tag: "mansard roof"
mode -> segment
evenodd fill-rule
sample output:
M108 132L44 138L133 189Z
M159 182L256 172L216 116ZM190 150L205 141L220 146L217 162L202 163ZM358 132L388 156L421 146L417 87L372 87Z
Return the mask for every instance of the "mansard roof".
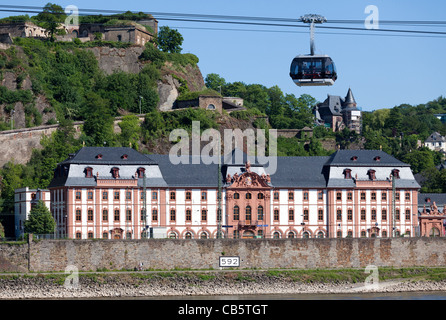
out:
M392 156L380 150L339 150L333 154L327 164L331 166L371 166L375 167L386 166L407 167L411 165L404 163Z
M166 155L155 154L144 155L130 148L85 147L58 165L61 172L65 166L70 173L65 175L60 174L55 177L49 186L94 186L96 178L105 179L113 166L118 166L120 170L120 178L134 178L139 166L152 169L146 171L146 187L218 188L219 167L217 162L210 157L188 156L184 158L185 162L177 164ZM306 188L345 187L354 187L354 181L342 178L343 167L355 170L358 175L359 179L367 179L366 168L375 168L377 177L389 177L391 169L400 168L402 176L398 183L399 187L415 188L419 187L410 171L410 165L402 162L380 150L338 150L330 156L302 157L280 157L272 158L267 162L251 161L251 171L260 175L270 173L271 184L272 188ZM245 164L247 160L251 160L245 153L236 149L221 158L221 185L225 186L227 175L241 174L245 172ZM95 178L86 178L81 172L88 166L93 167ZM143 180L141 177L138 181L138 186L142 186Z
M127 147L83 147L74 154L72 154L64 161L61 163L68 164L74 163L79 164L108 164L112 163L117 165L134 164L157 164L149 157L131 148Z

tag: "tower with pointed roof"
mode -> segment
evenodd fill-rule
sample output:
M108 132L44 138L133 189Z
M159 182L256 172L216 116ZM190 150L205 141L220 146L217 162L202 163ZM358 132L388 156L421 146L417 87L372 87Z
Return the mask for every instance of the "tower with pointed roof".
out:
M348 92L342 104L342 110L341 112L343 117L343 121L346 127L353 131L355 131L359 134L361 133L362 123L362 114L361 110L357 108L357 104L355 100L351 89L349 88Z
M327 99L322 103L318 104L313 110L315 117L315 125L323 125L330 128L335 132L343 130L346 127L357 132L359 134L361 133L362 123L362 111L358 108L351 89L349 89L344 99L339 96L328 95Z

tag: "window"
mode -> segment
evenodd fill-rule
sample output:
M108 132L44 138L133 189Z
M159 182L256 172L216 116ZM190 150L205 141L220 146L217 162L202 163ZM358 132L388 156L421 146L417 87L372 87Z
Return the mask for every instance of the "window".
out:
M366 193L365 192L361 192L360 197L361 200L366 200Z
M144 192L142 191L140 194L140 200L144 200L146 197Z
M410 214L410 209L406 209L405 212L405 220L410 220L411 212Z
M175 191L171 191L170 194L170 200L175 200L176 198L176 196Z
M258 213L257 211L258 216L258 220L263 220L264 218L264 213L263 206L259 205L258 208Z
M102 214L102 220L104 221L108 221L108 211L107 209L103 209Z
M87 194L87 199L89 200L93 200L93 191L88 191Z
M152 221L158 221L158 212L156 208L153 208L152 211Z
M111 169L112 177L115 178L119 178L119 168L114 167L114 168Z
M201 192L201 199L202 201L206 201L207 199L207 193L208 192L205 191Z
M352 238L353 237L353 233L350 229L347 233L347 238Z
M128 231L127 233L126 231L126 239L132 239L132 233Z
M336 195L336 199L338 200L342 200L342 193L341 192L337 192Z
M279 219L279 211L278 209L274 209L273 217L275 221L278 221Z
M392 171L392 175L396 178L394 179L398 179L400 178L399 173L400 171L397 169L393 169Z
M366 237L366 231L362 230L360 234L361 237L364 238Z
M126 209L126 221L131 221L132 219L132 213L131 209Z
M102 194L102 199L104 200L108 200L108 192L107 191L103 191Z
M371 168L368 172L369 178L371 180L375 180L376 178L376 171L372 169Z
M395 194L395 200L399 201L400 199L400 194L401 193L397 192Z
M323 219L323 214L324 216L323 212L323 209L318 209L318 221L322 221Z
M80 209L76 209L75 216L76 221L81 221L81 211Z
M240 197L239 193L234 193L234 199L239 199Z
M292 191L288 193L288 199L290 200L294 200L294 194ZM305 197L305 192L304 195L304 200L306 200ZM308 195L307 196L308 198Z
M382 215L381 219L384 221L388 220L387 219L387 210L386 209L382 209Z
M92 178L93 176L93 169L91 167L87 167L86 169L85 167L85 177L88 178Z
M352 209L348 209L347 212L347 219L348 221L352 221L353 219L353 211Z
M372 221L376 221L376 209L372 209L371 212L371 219Z
M186 209L186 221L191 221L192 219L192 213L191 209Z
M275 239L279 239L280 237L280 233L276 231L276 232L273 233L273 238Z
M251 221L252 211L251 212L251 208L252 207L248 206L245 209L245 218L247 221Z
M92 209L88 209L87 214L87 220L89 221L93 221L93 211Z
M341 221L342 219L342 211L341 209L337 209L336 215L336 219L337 221Z
M338 230L337 233L337 238L342 238L342 231Z
M238 239L240 236L239 230L234 230L233 233L233 237L234 239Z
M88 239L93 239L94 235L93 236L93 232L88 232Z
M382 191L381 195L381 199L382 201L386 201L387 199L387 195L386 191Z
M145 168L138 168L137 172L138 178L144 178L145 174Z
M309 200L309 192L305 191L304 193L303 191L303 200Z
M245 198L247 199L251 199L252 197L251 193L246 193Z
M176 221L176 211L173 207L170 211L170 221Z
M217 221L220 221L218 222L222 221L222 214L221 214L222 212L220 208L218 208L217 211Z
M385 231L382 231L381 235L383 238L387 237L387 231L383 230Z
M114 200L119 200L120 198L120 192L118 191L114 191Z
M185 193L187 194L186 195L185 198L186 196L186 200L191 200L191 192L189 191Z
M145 221L146 219L146 210L147 209L143 208L140 210L140 219L141 221Z
M406 201L410 201L410 192L406 192L405 195L405 199Z
M203 221L207 221L207 211L206 209L202 209L201 214L201 220Z
M259 193L257 197L259 199L264 199L264 194L263 193Z
M347 195L347 200L352 200L353 198L353 193L352 192L348 192Z
M365 209L361 209L360 216L361 221L365 221L366 219L366 211Z
M344 172L344 178L346 179L350 179L352 178L351 173L351 169L345 169Z
M323 200L323 191L319 190L321 191L318 191L318 200Z
M400 219L400 209L395 209L395 219L399 221Z
M295 233L291 231L287 234L287 238L295 238Z
M131 200L131 191L126 191L126 200Z
M76 232L76 239L81 239L82 237L81 232Z
M239 220L239 217L240 211L238 206L234 206L233 213L233 220Z
M293 209L289 209L289 218L288 216L289 221L294 221L294 211Z
M77 200L81 200L81 191L76 191L75 195L75 199Z
M372 192L371 194L371 198L372 202L374 200L376 200L376 192Z
M304 209L303 212L303 219L304 221L308 221L309 219L309 211L308 209Z
M274 200L279 200L279 192L274 192L273 196Z
M185 237L185 239L192 239L192 235L191 232L186 232Z
M102 238L104 239L108 239L108 232L104 231L102 234Z
M114 221L119 221L120 219L120 211L119 209L115 209L114 212Z

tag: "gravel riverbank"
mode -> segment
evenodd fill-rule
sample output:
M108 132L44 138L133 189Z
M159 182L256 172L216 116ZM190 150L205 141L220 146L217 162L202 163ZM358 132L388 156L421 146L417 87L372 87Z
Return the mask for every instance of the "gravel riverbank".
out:
M186 296L201 295L248 295L271 294L335 294L375 292L446 291L446 281L402 280L381 281L377 284L364 285L364 283L340 282L315 282L311 283L293 280L292 278L280 276L275 277L264 273L246 273L242 275L235 273L201 274L159 274L128 273L124 274L97 274L79 275L79 282L69 282L69 278L66 274L52 275L24 275L16 276L10 275L0 277L0 299L49 299L72 298L109 298Z

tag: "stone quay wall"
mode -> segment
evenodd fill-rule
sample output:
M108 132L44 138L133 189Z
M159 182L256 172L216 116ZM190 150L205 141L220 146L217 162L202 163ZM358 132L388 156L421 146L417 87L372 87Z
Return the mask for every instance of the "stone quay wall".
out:
M418 266L437 267L446 266L446 238L421 238L365 239L355 238L353 239L270 239L234 240L230 239L186 240L159 239L139 240L42 240L19 244L0 244L0 271L34 272L63 271L69 266L74 266L80 271L114 270L133 269L143 262L143 269L219 269L219 256L240 256L240 268L256 268L260 269L283 268L311 269L316 268L363 268L369 265L381 267L414 267Z

